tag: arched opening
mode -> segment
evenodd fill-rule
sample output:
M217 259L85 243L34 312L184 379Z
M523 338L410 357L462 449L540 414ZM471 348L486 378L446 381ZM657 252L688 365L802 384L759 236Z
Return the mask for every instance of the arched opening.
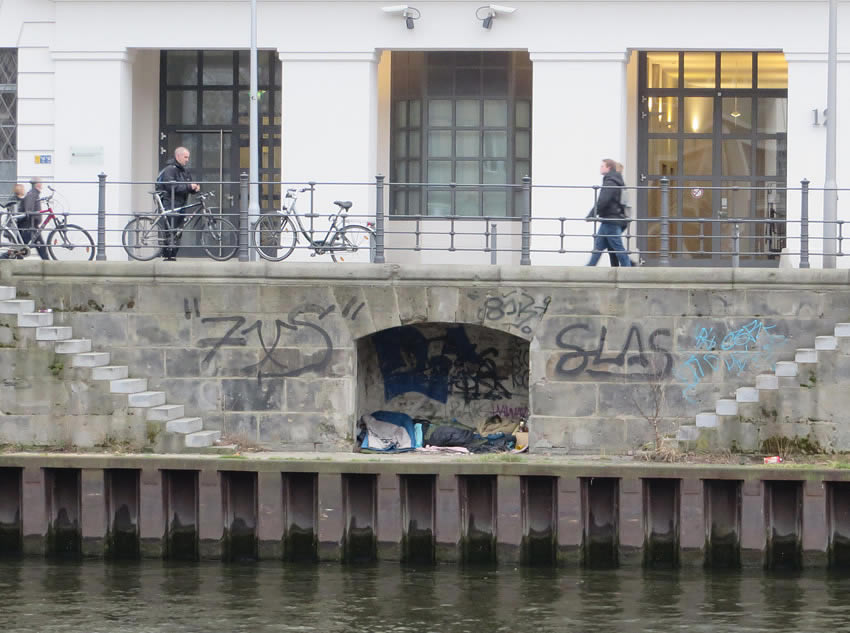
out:
M423 323L382 330L357 341L357 418L380 410L404 413L414 419L424 419L435 425L453 424L468 427L483 436L497 432L511 433L528 416L529 342L511 334L478 325L450 323Z

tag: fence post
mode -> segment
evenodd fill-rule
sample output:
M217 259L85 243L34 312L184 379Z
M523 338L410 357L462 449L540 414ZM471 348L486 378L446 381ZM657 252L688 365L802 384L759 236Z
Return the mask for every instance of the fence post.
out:
M666 176L661 178L660 182L661 186L661 215L660 238L660 247L659 264L662 266L668 266L670 262L669 221L669 180Z
M809 240L808 209L809 187L810 181L804 178L801 182L801 205L800 256L800 263L799 267L807 269L810 268L809 255Z
M384 205L384 175L376 175L376 212L375 233L376 249L374 263L382 264L385 263L385 248Z
M102 172L98 176L98 204L97 227L97 236L96 261L106 261L106 247L105 242L106 238L105 233L106 180L108 176Z
M497 254L498 249L497 240L497 224L492 222L490 233L490 262L492 266L497 264Z
M239 240L238 259L241 263L249 261L249 248L248 244L249 240L249 175L244 172L240 174L240 204L239 227Z
M522 178L523 201L521 235L521 252L520 265L531 265L530 254L530 222L531 200L531 178L527 175Z
M735 221L734 223L733 236L733 268L738 268L740 265L740 226L739 222Z

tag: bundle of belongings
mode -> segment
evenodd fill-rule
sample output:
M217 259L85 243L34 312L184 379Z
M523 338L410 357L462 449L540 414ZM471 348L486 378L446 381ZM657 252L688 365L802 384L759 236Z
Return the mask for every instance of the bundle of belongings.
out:
M510 451L516 446L516 438L510 433L493 429L501 424L500 416L491 416L481 429L473 429L454 420L439 423L419 418L415 419L404 413L387 411L377 411L364 415L359 420L357 442L361 450L384 452L402 452L431 447L458 449L466 449L461 452L485 453Z

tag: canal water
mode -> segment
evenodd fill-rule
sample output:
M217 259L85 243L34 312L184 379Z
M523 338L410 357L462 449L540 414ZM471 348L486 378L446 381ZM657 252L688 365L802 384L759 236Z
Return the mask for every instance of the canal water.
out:
M827 632L850 631L850 578L822 572L779 574L753 570L719 573L624 570L598 571L563 571L505 568L461 568L451 564L428 568L406 568L392 563L359 568L328 564L299 567L265 563L246 565L145 563L126 565L96 562L58 563L30 560L0 563L0 632L170 633L197 632L396 632L425 633L664 632Z

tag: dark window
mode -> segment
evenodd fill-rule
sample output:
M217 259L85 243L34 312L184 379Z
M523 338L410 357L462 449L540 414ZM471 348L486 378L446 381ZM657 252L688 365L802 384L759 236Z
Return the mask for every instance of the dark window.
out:
M12 183L17 177L17 49L0 49L0 181L10 181L0 183L0 191L4 200L11 193Z
M520 184L523 176L530 175L531 137L531 65L527 52L392 52L392 102L391 183L391 211L393 215L464 216L513 216L519 213L519 192L507 185ZM428 183L436 186L423 187L418 183Z

